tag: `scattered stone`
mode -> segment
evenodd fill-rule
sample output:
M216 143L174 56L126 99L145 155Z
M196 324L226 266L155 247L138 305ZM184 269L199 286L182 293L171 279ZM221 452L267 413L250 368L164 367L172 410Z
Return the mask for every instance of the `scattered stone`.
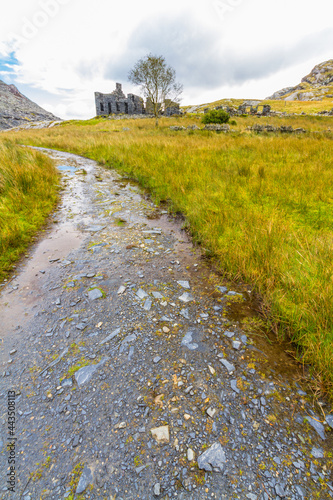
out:
M177 281L178 284L182 287L186 289L190 289L190 285L188 281Z
M182 309L180 312L180 316L181 314L184 318L189 320L190 318L189 312L187 308Z
M235 350L239 350L240 346L241 346L241 342L239 341L234 341L232 342L232 346Z
M333 415L329 415L327 416L326 417L326 422L333 430Z
M85 466L80 477L80 478L76 491L76 495L82 494L88 487L93 482L93 478L92 474L91 469L86 466Z
M187 453L187 458L189 462L191 462L195 460L195 455L194 451L190 448L188 448Z
M186 292L181 296L179 297L179 301L180 300L186 303L190 302L194 300L194 297L190 294L187 292Z
M161 293L154 291L153 290L152 295L153 295L155 299L163 299L163 295Z
M169 443L170 439L169 430L169 426L167 425L168 426L163 426L156 428L151 429L152 436L159 444L168 443Z
M227 361L227 360L223 358L219 360L225 367L228 371L230 375L231 374L235 371L235 366Z
M105 229L106 226L96 225L93 225L86 227L84 230L88 232L92 232L93 233L98 232L104 229Z
M211 407L207 409L206 413L207 413L209 417L213 419L217 413L217 410L213 408L212 409Z
M144 306L144 310L148 311L146 312L150 311L152 304L152 303L151 299L147 299L145 302Z
M324 457L324 453L322 449L320 448L316 448L314 447L311 452L312 456L317 459L322 458Z
M94 289L89 291L88 292L88 298L93 301L99 299L103 297L103 293L97 288Z
M198 457L198 465L199 469L202 469L211 472L218 469L221 473L226 462L226 457L224 452L220 443L215 443L207 450L203 454Z
M194 350L198 349L199 345L197 343L193 342L193 336L194 332L190 331L188 331L184 337L181 343L181 345L186 347L190 350Z
M162 357L156 356L153 360L154 364L158 364L160 362L161 358Z
M238 387L237 386L237 380L235 379L230 382L231 387L233 390L234 391L235 391L238 395L240 391Z
M148 295L144 290L140 289L136 292L136 295L141 299L148 297Z
M165 325L162 329L164 333L169 333L170 331L171 330L167 327Z
M279 484L275 486L275 491L277 495L281 498L285 498L286 494L284 488Z
M118 328L115 330L102 341L101 340L100 345L102 345L110 341L120 333L121 329L119 328Z
M17 351L16 349L12 349L9 353L11 355L15 354Z
M228 289L227 287L221 286L217 286L217 290L218 290L223 294L227 293Z
M85 366L78 370L75 374L75 378L78 385L81 386L90 380L92 376L99 367L103 365L107 358L103 358L98 364Z
M118 295L122 295L126 290L126 287L124 286L120 286L117 292Z
M159 495L160 497L161 491L161 487L159 483L158 483L154 485L154 496L158 497Z
M212 366L208 365L209 370L210 372L213 376L216 375L216 371L215 370Z
M187 414L184 414L184 419L187 421L191 419L191 415Z
M325 433L325 429L323 425L312 417L306 416L305 418L309 423L317 432L320 437L324 440L326 439Z

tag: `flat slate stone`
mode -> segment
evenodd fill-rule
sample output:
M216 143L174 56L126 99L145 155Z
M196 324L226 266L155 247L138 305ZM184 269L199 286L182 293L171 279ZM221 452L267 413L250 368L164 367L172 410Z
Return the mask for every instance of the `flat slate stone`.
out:
M152 300L150 299L146 299L144 306L144 310L148 311L146 312L150 311L150 310L152 306Z
M136 295L141 299L148 297L148 295L144 290L140 289L136 292Z
M308 420L309 424L315 429L320 437L324 440L326 439L325 433L325 429L323 425L319 422L311 417L307 416L306 415L306 420Z
M93 478L91 470L86 466L85 466L82 473L76 490L76 494L78 495L84 492L87 488L93 482Z
M192 331L188 331L184 337L181 343L181 345L186 347L190 350L194 350L198 349L199 345L197 343L193 342L193 333Z
M102 341L100 342L100 346L101 345L108 342L118 335L120 333L121 329L119 328L115 330Z
M329 426L333 429L333 415L330 415L326 417L326 421Z
M186 289L190 289L190 285L188 281L177 281L178 284L182 287Z
M78 370L75 374L75 379L79 386L81 386L90 380L92 376L99 367L103 365L107 358L103 358L98 364L85 366Z
M225 453L220 443L215 443L207 450L203 454L198 457L198 467L209 472L213 471L213 469L218 469L222 472L225 462L226 464L226 458Z
M316 448L314 447L311 452L312 456L315 458L322 458L324 457L324 453L322 449L320 448Z
M91 300L96 300L102 298L103 296L102 292L97 288L94 289L89 291L88 292L88 298Z
M78 370L75 374L75 378L79 386L80 386L89 381L92 376L97 369L97 365L90 365L82 368Z
M235 366L229 362L225 359L220 359L219 361L223 364L230 374L231 373L235 371Z
M232 389L238 394L240 393L240 391L237 386L237 380L235 379L233 380L232 380L230 384Z
M85 231L90 232L98 232L104 229L105 229L106 226L96 225L92 225L87 227L86 226Z
M190 302L194 300L194 297L190 294L187 292L186 292L181 296L179 297L179 301L180 300L186 303Z

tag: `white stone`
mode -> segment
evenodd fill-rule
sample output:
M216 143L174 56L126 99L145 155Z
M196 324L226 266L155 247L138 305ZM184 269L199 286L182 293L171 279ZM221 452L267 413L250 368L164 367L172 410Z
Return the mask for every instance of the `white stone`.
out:
M189 448L187 451L187 458L189 462L191 462L195 460L195 454L193 450Z
M152 436L157 442L158 443L162 444L163 443L169 443L170 439L169 430L169 426L162 426L160 427L151 429Z

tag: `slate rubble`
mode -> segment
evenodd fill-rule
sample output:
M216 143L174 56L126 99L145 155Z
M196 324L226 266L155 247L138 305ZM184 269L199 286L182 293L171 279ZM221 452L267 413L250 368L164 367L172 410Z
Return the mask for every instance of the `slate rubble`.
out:
M333 497L330 451L332 444L332 420L327 409L326 424L308 394L290 376L281 374L251 334L242 330L239 321L228 318L234 300L246 309L247 304L241 288L234 290L216 277L216 284L211 283L212 271L197 257L183 234L164 215L158 220L147 219L158 208L141 196L137 187L87 160L69 155L71 160L88 170L88 175L66 175L66 188L72 201L70 213L67 202L60 206L57 219L82 229L84 236L81 246L62 259L43 266L45 275L36 270L38 290L33 288L31 297L39 294L31 319L18 318L11 331L2 333L7 358L2 370L2 403L8 390L17 390L18 493L9 497L3 474L0 482L3 498L40 498L57 499L84 492L84 498L151 499L221 499L314 498L317 490L323 500ZM8 285L2 288L4 299L10 291L11 304L21 300L20 273L15 291ZM74 492L71 483L77 464L83 465ZM112 211L100 201L104 199L112 201ZM1 468L5 471L5 453L1 454ZM3 426L1 440L3 447L6 434ZM127 223L118 226L119 217ZM56 158L69 157L58 152ZM76 191L78 182L80 201Z

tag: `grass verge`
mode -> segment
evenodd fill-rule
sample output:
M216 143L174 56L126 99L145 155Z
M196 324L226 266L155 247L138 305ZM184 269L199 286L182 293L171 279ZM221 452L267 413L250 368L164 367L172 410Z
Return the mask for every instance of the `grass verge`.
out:
M123 130L125 122L99 119L82 124L70 123L48 130L21 132L16 135L17 140L85 155L134 178L150 190L156 201L169 200L173 209L184 212L195 239L216 255L220 266L229 276L251 282L262 297L270 318L278 327L277 333L282 336L288 336L302 348L303 360L314 365L333 395L333 387L333 203L332 134L327 131L332 119L324 117L265 118L265 123L303 127L310 132L301 135L257 134L245 130L248 125L259 119L254 117L237 118L236 133L220 134L201 130L174 132L169 129L169 125L180 124L186 126L198 122L196 118L161 119L159 130L155 128L153 120L125 120L127 130Z
M58 176L53 163L44 155L38 152L18 146L13 142L2 136L0 140L0 279L1 281L31 241L32 237L41 226L56 203L57 198Z

